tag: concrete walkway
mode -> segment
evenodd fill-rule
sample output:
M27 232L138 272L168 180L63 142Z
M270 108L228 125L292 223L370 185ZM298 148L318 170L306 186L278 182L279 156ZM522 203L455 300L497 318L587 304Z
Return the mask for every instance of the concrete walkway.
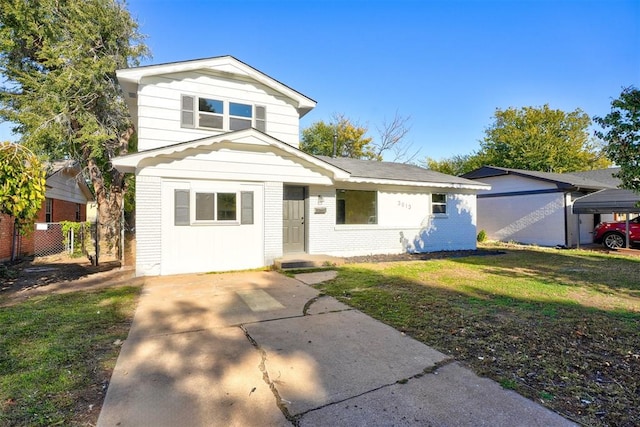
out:
M329 297L319 295L318 291L306 284L326 279L326 273L301 275L295 280L271 271L226 274L172 276L147 279L128 339L123 343L97 426L416 426L568 426L573 424L556 414L487 379L480 378L445 355Z

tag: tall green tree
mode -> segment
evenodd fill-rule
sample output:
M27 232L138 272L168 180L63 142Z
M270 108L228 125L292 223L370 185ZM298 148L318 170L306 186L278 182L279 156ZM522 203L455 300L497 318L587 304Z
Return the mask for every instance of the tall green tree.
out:
M622 92L619 98L612 101L611 106L611 112L604 117L595 117L594 121L602 127L604 131L596 131L596 135L606 142L605 150L606 154L620 169L618 176L621 180L623 188L631 189L640 192L640 90L634 87L627 87Z
M494 121L485 131L485 137L481 142L480 152L491 165L529 170L561 173L607 167L610 163L599 148L597 142L589 138L588 128L591 123L589 116L580 109L567 113L545 105L540 108L532 107L500 109L496 109Z
M14 131L21 135L21 143L55 160L67 156L79 162L93 186L101 222L112 222L119 217L126 185L125 177L111 166L110 161L113 157L127 152L130 138L134 131L116 79L115 70L137 65L148 52L137 24L128 12L124 3L117 0L3 0L0 4L0 73L5 77L5 84L0 90L0 119L15 123Z
M341 114L334 114L332 122L328 123L322 121L316 122L302 131L302 140L299 147L303 151L313 155L319 155L332 156L334 149L334 135L336 146L336 157L343 157L382 160L381 155L376 153L371 143L373 138L366 136L368 129L356 123L352 123L348 118Z

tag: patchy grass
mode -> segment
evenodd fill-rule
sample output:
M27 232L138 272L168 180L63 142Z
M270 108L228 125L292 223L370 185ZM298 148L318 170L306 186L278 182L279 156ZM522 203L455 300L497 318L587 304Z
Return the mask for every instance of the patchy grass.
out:
M583 251L512 247L503 255L370 264L352 264L341 267L337 278L320 286L325 292L362 311L465 363L477 373L487 377L585 425L640 426L640 258L626 257Z
M24 302L0 308L0 323L2 330L0 337L0 425L25 426L80 425L94 425L97 418L109 378L119 351L116 341L126 339L132 318L139 289L134 287L121 287L94 292L79 292L57 295L41 295Z

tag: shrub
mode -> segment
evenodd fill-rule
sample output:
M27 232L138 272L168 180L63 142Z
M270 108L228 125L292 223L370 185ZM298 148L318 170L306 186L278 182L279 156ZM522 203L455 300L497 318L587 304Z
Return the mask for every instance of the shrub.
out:
M482 230L478 233L477 238L477 242L484 242L487 238L487 236L485 230Z

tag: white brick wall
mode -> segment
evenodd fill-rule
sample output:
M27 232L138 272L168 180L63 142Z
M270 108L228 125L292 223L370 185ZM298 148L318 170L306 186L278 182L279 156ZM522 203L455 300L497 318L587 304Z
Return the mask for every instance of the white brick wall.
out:
M425 212L421 220L403 224L398 220L394 223L391 218L379 218L379 223L386 225L335 225L335 189L326 187L310 187L309 207L310 211L309 236L309 254L329 254L339 256L352 256L374 254L413 252L428 252L446 250L476 249L476 219L475 194L448 194L448 212L446 216L435 217ZM387 205L384 209L379 209L379 213L396 218L402 216ZM326 208L326 213L316 213L316 207ZM402 206L398 204L397 210L406 209L406 205ZM323 203L319 205L318 196L322 196ZM384 197L388 200L393 193L389 193ZM412 212L410 216L416 219L416 213ZM423 197L430 197L430 193L424 193Z
M162 210L161 201L161 181L160 177L138 176L136 178L136 276L160 275L161 251L162 244L161 233L162 228L161 219L161 214Z
M269 265L273 264L274 259L281 257L283 253L283 224L282 220L283 206L283 182L264 182L264 249L265 265Z

